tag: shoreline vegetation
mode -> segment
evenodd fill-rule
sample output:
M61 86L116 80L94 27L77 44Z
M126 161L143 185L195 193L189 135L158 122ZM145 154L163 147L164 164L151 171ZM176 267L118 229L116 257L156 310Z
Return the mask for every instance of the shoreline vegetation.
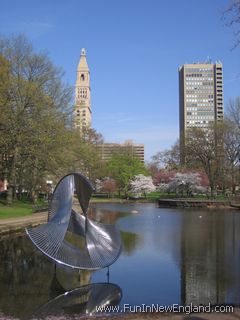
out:
M200 208L198 207L207 208L223 208L240 209L240 204L235 202L232 198L224 197L221 195L214 198L209 198L201 196L197 196L189 198L185 197L176 197L176 195L161 194L155 192L149 194L144 197L137 198L131 197L126 198L116 197L118 196L109 197L105 195L97 196L93 196L90 201L90 204L105 203L117 203L121 204L132 203L156 203L160 207L172 208L176 207L189 208ZM21 201L17 200L10 206L3 201L0 202L0 219L14 218L18 218L26 216L34 215L34 213L43 211L47 211L48 206L48 202L43 200L38 203L34 205L28 201Z
M13 206L3 205L0 201L0 236L11 234L23 231L27 227L33 227L46 222L48 214L47 207L47 202L38 207L34 206L30 203L21 203L21 201L15 201ZM183 208L187 210L197 208L195 209L203 208L210 211L218 209L233 210L240 211L240 204L231 204L230 200L227 201L215 199L215 200L208 199L208 200L191 199L187 198L183 199L178 198L166 199L152 199L147 198L139 199L104 198L92 198L89 206L103 203L126 204L135 204L154 203L160 208ZM77 205L77 200L73 202ZM162 201L166 203L159 204Z

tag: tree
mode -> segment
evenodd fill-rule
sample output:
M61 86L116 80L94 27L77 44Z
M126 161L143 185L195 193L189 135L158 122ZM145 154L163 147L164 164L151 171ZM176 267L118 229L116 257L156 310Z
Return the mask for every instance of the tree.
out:
M223 18L225 21L226 25L233 28L236 39L234 46L235 49L240 43L240 26L239 28L240 22L240 1L238 0L232 0L226 9L223 14Z
M224 138L225 161L225 170L226 174L228 174L230 178L230 183L233 193L235 192L235 188L237 184L239 181L239 176L240 154L240 131L237 127L233 122L228 121L227 123L226 121L227 129Z
M172 170L162 169L153 175L153 181L155 185L159 185L161 183L166 183L166 184L170 182L173 177L175 176L176 172L176 170Z
M173 177L168 185L168 191L170 192L174 192L177 194L181 193L179 194L183 195L186 192L187 196L191 196L194 192L198 192L203 189L200 184L201 179L200 178L198 173L193 172L189 172L187 173L178 173Z
M9 185L9 189L10 203L12 191L17 188L20 194L23 188L29 191L34 199L37 190L43 182L45 176L49 173L53 174L56 169L64 163L66 157L65 152L70 141L71 135L68 116L70 111L72 92L71 88L64 84L62 79L63 75L62 71L55 67L47 55L35 53L29 41L23 36L19 36L11 39L0 38L0 54L3 60L8 62L1 62L1 68L9 71L5 75L8 79L7 84L6 95L0 88L0 112L1 116L0 125L1 130L0 147L2 156L1 160L1 168L2 172L6 172Z
M102 143L103 141L102 135L91 128L86 128L82 136L76 128L73 133L73 140L71 154L72 171L79 171L86 176L93 182L100 178L106 176L106 164L101 158L97 148L97 145Z
M191 166L197 167L201 167L205 172L208 178L212 196L215 191L219 181L220 177L224 178L224 175L222 171L223 167L224 160L223 141L223 137L222 124L218 124L216 123L207 129L195 128L189 129L186 138L185 148L186 160L187 164Z
M128 188L130 180L135 176L142 173L146 175L147 171L143 163L137 158L126 153L117 153L112 156L112 158L108 161L107 166L107 170L108 176L114 179L117 183L119 191L119 194L122 190L127 197L128 192Z
M96 191L99 192L107 192L109 198L111 197L113 193L117 191L117 185L115 180L108 177L106 177L100 180L101 179L98 179L96 181Z
M237 97L235 100L231 99L228 105L227 115L225 123L226 128L224 138L224 145L226 161L226 165L227 173L230 175L232 191L235 192L235 188L238 183L240 183L240 176L239 172L240 166L240 97Z
M4 191L4 181L0 180L0 193Z
M228 121L229 120L236 125L239 130L240 130L240 97L236 97L235 99L231 99L228 104L227 117Z
M89 144L95 145L102 144L104 141L102 134L98 132L94 129L89 127L84 127L82 131L82 135L81 138L82 142Z
M186 142L186 157L187 165L197 168L202 168L205 172L208 178L212 194L218 186L224 194L227 188L232 188L232 191L235 192L235 188L239 180L240 150L240 129L238 125L237 110L232 108L231 111L224 121L214 124L207 129L203 129L195 128L188 131Z
M135 176L133 180L130 181L130 190L128 190L132 193L139 194L144 194L145 198L146 196L146 194L152 192L156 190L156 188L153 183L152 179L150 176L146 176L142 174L139 174Z
M154 166L159 169L163 167L164 168L169 170L173 170L179 168L180 164L180 152L179 141L176 141L172 147L168 150L161 151L156 154L153 156L152 157L152 163L151 161L150 165Z
M1 152L0 157L0 170L1 174L0 179L4 180L6 172L5 171L5 164L7 160L7 159L4 153L4 149L2 148L3 144L4 138L7 139L7 137L4 132L4 124L7 120L7 117L6 117L9 105L10 95L10 65L8 61L2 56L0 54L0 112L1 110L0 119L0 147Z

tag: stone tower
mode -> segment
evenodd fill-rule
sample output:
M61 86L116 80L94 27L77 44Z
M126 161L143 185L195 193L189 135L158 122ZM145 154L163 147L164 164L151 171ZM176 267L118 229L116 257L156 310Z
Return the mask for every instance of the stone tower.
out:
M83 129L91 126L91 115L90 90L90 73L87 62L86 57L86 52L84 48L81 51L80 59L77 70L77 77L75 91L75 96L74 119L74 127L77 128L82 135Z

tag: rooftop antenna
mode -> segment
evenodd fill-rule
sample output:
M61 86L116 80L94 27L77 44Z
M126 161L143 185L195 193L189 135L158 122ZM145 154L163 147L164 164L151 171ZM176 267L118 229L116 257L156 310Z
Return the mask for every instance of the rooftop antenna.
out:
M212 63L212 60L210 56L209 57L208 55L207 60L206 62L210 64Z

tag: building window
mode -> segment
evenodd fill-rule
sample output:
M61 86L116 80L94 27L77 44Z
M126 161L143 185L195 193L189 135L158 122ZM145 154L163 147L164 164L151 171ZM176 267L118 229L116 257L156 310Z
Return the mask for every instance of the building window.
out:
M84 81L85 79L84 73L83 75L82 73L80 77L81 81Z

